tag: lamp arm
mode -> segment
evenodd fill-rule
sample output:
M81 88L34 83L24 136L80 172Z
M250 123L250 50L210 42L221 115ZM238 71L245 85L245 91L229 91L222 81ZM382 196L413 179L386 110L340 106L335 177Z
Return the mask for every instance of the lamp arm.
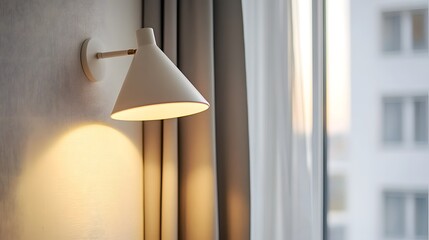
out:
M96 58L99 59L109 58L122 56L133 55L136 53L137 49L130 49L126 50L115 51L107 52L99 52L96 54Z

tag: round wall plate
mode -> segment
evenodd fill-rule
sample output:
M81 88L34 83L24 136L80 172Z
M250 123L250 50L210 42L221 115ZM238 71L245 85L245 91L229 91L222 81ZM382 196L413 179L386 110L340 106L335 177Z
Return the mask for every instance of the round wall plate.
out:
M83 70L87 78L91 81L99 81L104 79L106 69L105 62L101 59L97 59L96 54L98 52L102 52L103 48L102 43L95 39L86 39L83 43L81 49L81 62Z

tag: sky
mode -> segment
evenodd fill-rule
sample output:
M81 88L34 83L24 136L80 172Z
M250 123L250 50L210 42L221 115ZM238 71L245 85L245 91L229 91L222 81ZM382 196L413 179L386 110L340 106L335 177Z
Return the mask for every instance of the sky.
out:
M326 0L327 47L327 104L328 130L329 134L344 134L349 130L350 120L350 38L350 20L349 0Z
M350 117L350 64L349 13L349 0L326 0L327 42L327 104L328 130L329 134L345 134L349 131ZM300 70L298 74L302 81L302 100L303 107L300 102L298 108L304 108L304 132L311 132L312 122L312 95L312 30L312 25L311 21L312 17L311 0L297 0L298 16L299 26L296 30L298 31L299 52L298 67Z

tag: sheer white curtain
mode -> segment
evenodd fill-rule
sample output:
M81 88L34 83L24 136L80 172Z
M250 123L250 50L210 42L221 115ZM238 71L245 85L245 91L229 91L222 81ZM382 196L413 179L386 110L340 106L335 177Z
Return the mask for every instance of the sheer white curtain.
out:
M315 138L315 122L319 120L314 113L320 113L319 104L313 104L313 96L317 96L318 86L313 84L313 56L312 27L313 5L312 0L243 0L243 10L249 114L250 159L251 177L251 237L255 240L296 240L321 239L322 219L322 186L321 177L322 167L320 154L317 154L319 145Z

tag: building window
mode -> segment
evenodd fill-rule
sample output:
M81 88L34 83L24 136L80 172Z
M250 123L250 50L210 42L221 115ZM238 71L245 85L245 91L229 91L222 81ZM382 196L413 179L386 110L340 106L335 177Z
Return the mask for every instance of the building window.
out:
M427 194L416 194L415 197L415 221L416 225L415 226L415 234L417 237L427 239L428 235L428 198Z
M413 101L414 107L414 140L418 143L427 143L428 139L428 97L426 96L421 96L417 97L414 97Z
M403 113L403 99L400 97L385 97L383 100L383 139L385 143L398 143L402 141Z
M385 235L388 237L397 238L401 238L405 236L405 222L406 224L405 215L406 217L405 210L405 193L385 193L384 201L385 211L384 217L385 225Z
M387 12L383 14L383 50L386 51L399 51L401 48L401 13L399 12Z
M405 50L409 50L418 51L427 50L428 46L428 8L420 9L382 12L382 28L381 32L382 36L382 48L384 52L399 52Z
M329 240L345 240L346 238L345 233L345 226L340 225L338 226L332 226L329 228L328 237Z
M397 191L388 191L384 193L384 234L387 239L427 239L428 235L428 197L427 192Z
M345 177L341 175L332 175L334 176L330 176L329 183L329 207L330 211L344 211L346 207L346 200L345 196L346 192L346 188Z
M399 144L403 143L417 145L428 145L428 95L416 95L414 96L393 96L383 97L382 102L382 138L384 144Z
M416 50L426 50L428 45L427 16L428 12L426 8L425 10L416 10L411 12L412 22L412 39L413 49Z

